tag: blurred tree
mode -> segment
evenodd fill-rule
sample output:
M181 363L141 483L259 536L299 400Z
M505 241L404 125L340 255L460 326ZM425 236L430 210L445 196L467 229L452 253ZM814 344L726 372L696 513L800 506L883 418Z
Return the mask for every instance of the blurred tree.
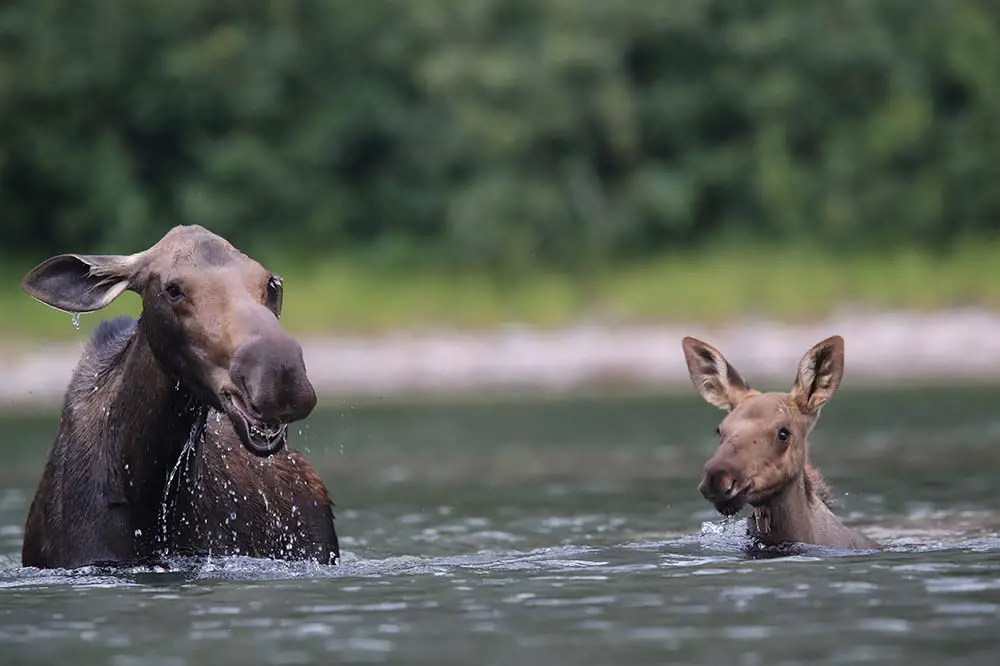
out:
M702 0L587 2L572 0L424 0L413 2L326 0L174 0L12 0L0 7L0 199L5 253L134 248L155 240L173 223L204 223L255 253L279 246L306 257L356 252L387 264L434 262L485 265L499 271L541 266L590 272L595 266L677 248L743 238L818 244L835 251L916 243L941 248L962 237L1000 231L1000 125L1000 6L975 0L846 0L834 3Z

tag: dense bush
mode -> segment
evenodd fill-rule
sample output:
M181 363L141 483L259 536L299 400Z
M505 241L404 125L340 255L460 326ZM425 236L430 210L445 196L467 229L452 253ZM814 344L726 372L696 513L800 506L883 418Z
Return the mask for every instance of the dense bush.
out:
M975 0L846 0L820 3L797 0L699 0L588 2L577 0L283 0L171 0L9 0L0 11L0 197L4 252L131 249L155 239L172 223L205 223L255 252L277 246L312 255L369 253L372 260L466 262L508 268L530 265L585 266L683 247L753 237L847 249L916 243L942 247L962 236L995 233L1000 227L1000 6Z

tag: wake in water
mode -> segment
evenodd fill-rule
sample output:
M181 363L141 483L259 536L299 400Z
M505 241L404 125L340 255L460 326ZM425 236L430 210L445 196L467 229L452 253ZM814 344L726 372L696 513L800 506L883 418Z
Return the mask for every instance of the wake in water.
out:
M598 546L567 545L526 550L489 550L439 557L397 556L382 558L366 558L346 550L341 565L325 565L312 562L288 562L235 556L219 557L179 557L167 559L157 565L125 568L88 567L72 570L42 570L12 566L0 568L0 588L67 586L78 588L102 588L167 585L206 580L250 581L415 576L444 576L474 572L485 575L519 572L559 575L606 575L633 573L640 570L701 567L744 563L756 559L783 556L798 560L819 560L831 557L875 557L879 555L813 547L784 552L754 551L745 531L745 520L730 520L703 523L700 534L659 538L649 535L616 545ZM885 554L949 550L1000 550L1000 539L993 537L914 546L904 536L898 544L887 544Z
M562 518L552 515L518 518L508 525L476 517L457 517L449 510L420 512L418 525L410 514L398 515L368 514L351 516L353 521L371 526L369 532L346 540L341 564L332 566L309 562L290 562L242 557L168 557L144 567L89 567L73 570L41 570L20 567L16 539L5 544L6 556L0 554L0 588L24 588L54 586L89 588L161 585L210 580L256 581L310 579L386 578L402 576L502 575L523 572L532 575L586 575L605 576L632 572L744 565L755 560L779 556L799 560L884 558L904 554L950 551L981 552L1000 551L1000 516L990 511L944 511L914 510L906 515L868 519L864 529L883 546L877 553L809 547L783 552L753 550L745 519L734 517L703 521L698 532L629 530L627 518L593 514ZM174 481L183 473L183 461L189 459L194 446L187 447L171 476ZM396 540L384 543L372 536L393 528ZM412 530L412 535L391 527L403 524ZM558 546L543 545L551 541L563 541ZM394 555L404 549L413 554ZM520 542L529 547L511 547Z

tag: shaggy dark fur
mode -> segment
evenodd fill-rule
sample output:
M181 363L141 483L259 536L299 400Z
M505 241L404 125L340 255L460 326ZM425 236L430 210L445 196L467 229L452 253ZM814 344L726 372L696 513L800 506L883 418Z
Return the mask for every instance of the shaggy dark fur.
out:
M61 418L61 426L29 513L22 555L24 566L68 568L92 564L141 564L169 555L237 554L276 559L311 559L331 564L340 556L330 499L322 482L299 452L286 449L266 459L253 456L242 447L227 417L200 404L162 373L144 340L144 330L131 318L121 317L101 323L87 346L71 380Z

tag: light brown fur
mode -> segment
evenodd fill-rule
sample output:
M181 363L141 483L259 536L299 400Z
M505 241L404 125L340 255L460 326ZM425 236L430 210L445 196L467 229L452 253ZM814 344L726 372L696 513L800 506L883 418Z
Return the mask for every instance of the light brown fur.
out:
M839 386L843 374L844 346L842 337L833 336L812 347L802 358L793 388L788 393L762 393L753 389L719 351L706 343L691 337L683 338L683 348L691 379L705 401L729 412L717 428L721 444L704 468L699 490L724 515L736 514L747 503L753 507L748 529L751 537L765 547L798 543L846 549L868 549L877 547L873 541L842 523L831 510L831 492L818 470L808 462L808 437L818 418L822 405L831 398Z

